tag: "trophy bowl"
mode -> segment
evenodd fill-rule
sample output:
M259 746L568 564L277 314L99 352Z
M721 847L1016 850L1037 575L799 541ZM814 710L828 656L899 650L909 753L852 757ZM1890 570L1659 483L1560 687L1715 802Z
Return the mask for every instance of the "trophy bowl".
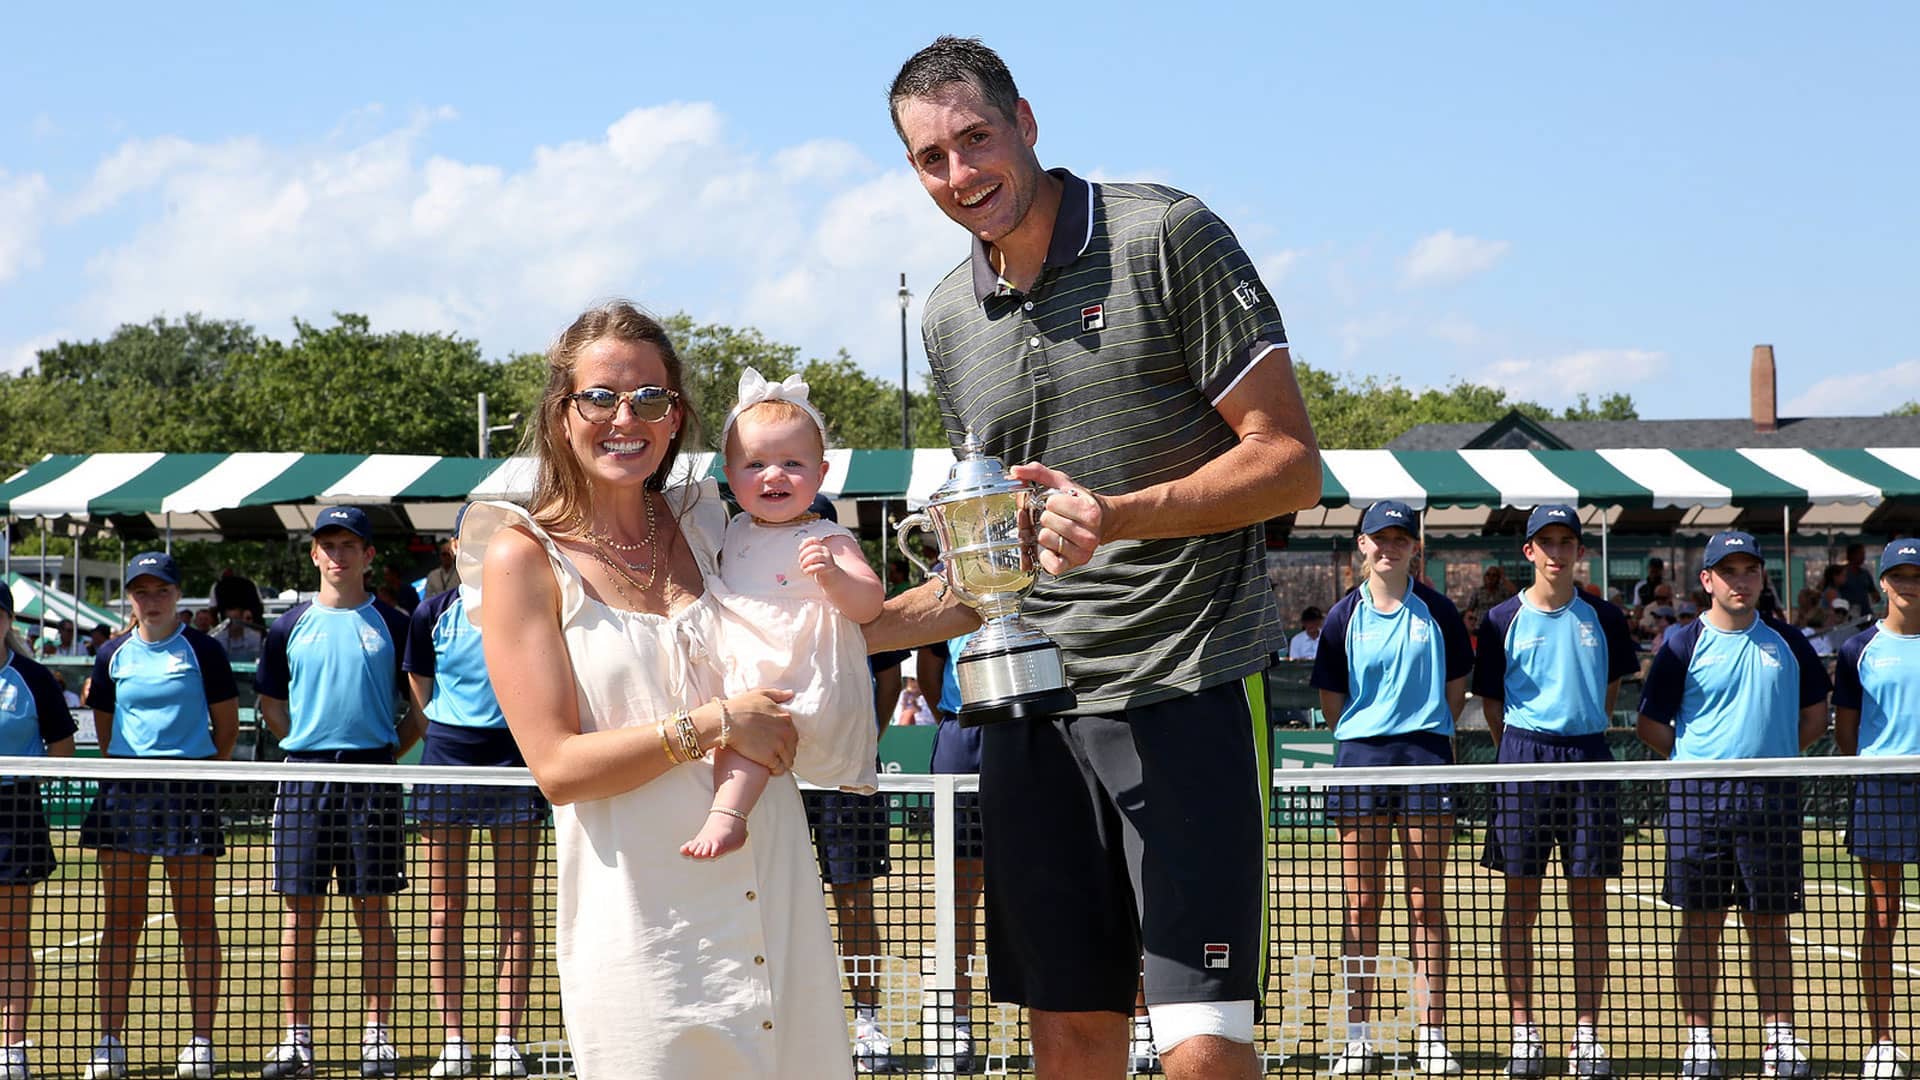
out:
M897 543L904 556L927 577L937 576L980 616L983 624L953 661L962 704L957 713L963 726L1054 714L1073 708L1077 701L1067 682L1059 646L1020 616L1021 604L1038 580L1037 521L1050 490L1009 477L999 459L986 455L977 439L970 433L946 483L932 494L925 509L899 522ZM923 563L907 542L916 531L930 531L939 547L940 567L937 571Z

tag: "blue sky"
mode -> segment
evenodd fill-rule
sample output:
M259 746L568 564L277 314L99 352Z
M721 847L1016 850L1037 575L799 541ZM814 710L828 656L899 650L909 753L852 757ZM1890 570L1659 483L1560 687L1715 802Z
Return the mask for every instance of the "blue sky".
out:
M888 123L883 90L903 58L941 32L979 34L1005 56L1040 121L1040 160L1099 178L1163 180L1203 197L1232 224L1281 303L1298 358L1335 370L1437 386L1464 377L1558 406L1580 392L1629 391L1647 417L1745 416L1750 346L1775 345L1785 414L1874 414L1920 395L1920 352L1907 328L1917 291L1920 92L1911 72L1920 9L1899 6L1681 5L1391 5L1350 12L1332 5L1116 5L970 23L948 9L745 5L339 5L33 6L11 12L0 68L0 367L17 370L39 346L168 312L246 318L273 335L336 310L370 313L378 327L460 331L496 355L539 347L592 298L626 294L655 309L759 328L819 356L843 347L873 371L898 374L897 274L920 296L965 253L965 238L919 191Z

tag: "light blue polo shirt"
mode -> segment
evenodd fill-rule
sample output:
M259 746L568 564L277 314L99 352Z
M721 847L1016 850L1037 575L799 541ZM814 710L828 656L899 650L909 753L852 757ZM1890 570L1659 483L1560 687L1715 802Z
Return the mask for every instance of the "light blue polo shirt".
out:
M1823 701L1831 687L1823 666L1803 634L1758 615L1744 631L1730 632L1714 629L1705 618L1669 630L1650 667L1639 712L1675 728L1673 760L1719 760L1799 756L1800 709Z
M424 710L426 717L437 723L466 727L503 729L508 726L488 676L479 629L468 618L458 588L439 593L418 605L410 617L404 668L409 673L434 679L433 693Z
M1920 636L1904 636L1887 631L1883 623L1877 623L1844 642L1837 659L1832 700L1834 707L1856 709L1860 712L1858 750L1861 756L1920 755Z
M1555 736L1581 736L1603 732L1609 725L1606 703L1607 688L1614 681L1637 671L1638 661L1628 625L1618 609L1605 602L1593 603L1576 593L1566 606L1550 610L1538 608L1527 600L1524 591L1495 606L1481 624L1473 685L1476 695L1504 703L1504 725Z
M1455 721L1445 693L1446 682L1467 676L1473 667L1472 643L1457 609L1442 594L1413 581L1400 607L1390 614L1379 613L1367 597L1368 581L1343 597L1326 616L1311 681L1313 687L1347 695L1347 702L1334 731L1337 738L1346 739L1430 732L1451 737Z
M20 656L0 641L0 756L45 757L47 744L71 737L77 728L58 685L47 668L32 659Z
M210 705L237 699L237 689L225 651L205 633L183 626L163 641L148 643L133 631L108 641L97 655L87 705L114 715L107 754L114 757L211 758L217 753L211 734Z
M280 744L288 752L367 750L394 746L397 742L396 705L407 617L384 603L371 598L354 609L339 609L304 601L287 611L270 627L254 682L259 693L288 702L289 734Z

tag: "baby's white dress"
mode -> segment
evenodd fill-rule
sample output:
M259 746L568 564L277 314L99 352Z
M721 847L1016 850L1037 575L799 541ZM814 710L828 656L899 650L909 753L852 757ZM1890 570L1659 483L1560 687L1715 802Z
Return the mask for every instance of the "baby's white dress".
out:
M718 1080L852 1080L852 1067L839 975L804 810L791 777L774 778L751 813L746 846L725 859L691 860L679 854L680 845L703 825L714 795L713 769L695 761L620 795L553 807L557 855L556 942L563 1014L579 1080ZM561 626L572 664L583 733L638 725L648 730L675 710L700 705L721 692L709 652L718 618L711 593L668 617L614 609L587 595L573 561L517 505L477 502L464 518L459 556L462 582L479 583L486 546L503 529L520 525L544 543L561 594ZM710 587L725 514L717 489L712 483L667 492L681 507L680 526ZM462 584L469 612L484 628L487 612L478 588Z
M796 695L787 706L800 737L794 773L814 785L863 793L875 792L877 728L866 642L860 626L838 611L812 577L799 568L799 547L806 539L853 535L836 523L817 518L803 523L765 524L742 512L729 521L721 551L719 580L709 583L720 611L719 646L715 651L729 695L759 688L789 689Z

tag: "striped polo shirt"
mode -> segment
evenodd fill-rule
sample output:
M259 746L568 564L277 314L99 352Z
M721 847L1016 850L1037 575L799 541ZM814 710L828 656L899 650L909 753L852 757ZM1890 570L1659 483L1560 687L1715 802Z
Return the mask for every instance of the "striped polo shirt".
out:
M1214 407L1248 371L1287 344L1280 314L1230 229L1196 198L1161 185L1093 183L1054 169L1064 189L1043 271L1029 292L1014 291L996 276L983 243L928 296L923 325L926 349L947 435L957 447L969 431L1006 463L1041 461L1102 494L1125 494L1188 475L1236 445L1236 436ZM1022 611L1062 646L1081 713L1111 712L1178 696L1259 671L1284 639L1265 571L1264 526L1258 525L1215 535L1103 544L1089 564L1056 580L1043 575Z

